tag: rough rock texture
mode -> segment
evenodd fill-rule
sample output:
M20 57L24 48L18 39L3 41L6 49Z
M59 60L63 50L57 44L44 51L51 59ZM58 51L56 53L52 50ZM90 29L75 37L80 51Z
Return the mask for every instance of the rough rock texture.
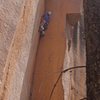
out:
M39 24L40 22L40 18L43 12L44 8L44 0L4 0L0 0L0 100L27 100L29 99L31 84L33 69L34 60L36 52L38 41L39 36L38 31Z
M20 16L21 8L24 1L25 0L14 0L16 1L12 0L7 1L9 0L0 0L0 82L1 84L3 74L5 70L5 66L6 60L9 50L10 46L14 33L16 29L16 26L18 22L18 20Z
M20 16L22 5L24 1L25 0L8 0L10 1L6 0L0 0L0 90L2 90L1 87L2 89L3 82L5 79L5 77L4 77L6 74L6 66L5 68L6 60L8 55L9 49L10 51L10 46L12 41L13 35L14 37L14 32L15 32L18 21Z
M86 64L85 59L86 61L85 48L85 42L83 38L84 37L83 33L84 34L83 30L84 30L83 20L82 13L81 15L83 8L83 2L84 1L80 0L78 5L73 2L73 5L75 6L70 6L71 8L74 7L78 7L78 9L74 11L73 9L72 12L69 12L66 17L66 35L67 33L66 40L66 52L64 62L64 69L67 69L72 67L81 66L85 66ZM64 100L80 100L84 98L85 96L86 98L86 72L85 68L78 68L80 69L76 69L68 71L67 72L63 74L63 78L64 94ZM78 3L78 0L77 1Z
M84 34L83 32L83 28L82 24L83 24L81 20L81 15L78 13L71 13L73 14L69 14L66 19L66 27L67 25L66 30L67 36L66 41L67 39L66 43L67 47L66 49L66 53L64 63L64 69L67 69L73 67L80 66L84 66L86 65L85 58L86 57L85 52L85 42L82 35ZM63 82L65 94L65 99L63 100L80 100L85 97L86 97L86 73L85 68L83 68L79 67L81 68L71 70L66 72L66 73L63 74ZM68 17L69 15L69 19Z
M87 44L86 42L87 58L87 71L86 69L87 73L87 100L100 100L100 0L85 0L84 3L84 8L85 22L85 26L86 40Z

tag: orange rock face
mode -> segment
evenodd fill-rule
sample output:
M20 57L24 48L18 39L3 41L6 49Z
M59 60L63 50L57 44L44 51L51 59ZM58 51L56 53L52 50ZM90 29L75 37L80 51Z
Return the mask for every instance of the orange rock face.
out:
M44 37L40 39L39 47L38 48L37 55L36 59L35 66L33 82L33 87L32 96L31 100L48 100L50 99L50 95L57 79L58 78L61 71L62 71L65 54L66 46L66 15L69 13L80 13L80 8L82 1L78 0L48 0L50 1L46 1L46 8L47 12L48 10L52 11L51 21ZM64 100L64 93L62 85L62 81L60 80L57 85L53 94L51 100ZM69 100L71 100L70 98ZM75 100L74 98L73 100ZM66 87L67 89L67 86Z
M70 13L80 13L81 2L83 1L79 0L46 0L46 2L43 1L45 0L1 0L0 3L0 100L50 100L50 95L55 84L59 76L59 75L63 68L64 59L66 55L67 45L66 43L68 38L66 38L66 32L69 32L68 31L66 27L66 15ZM40 22L41 17L45 8L46 8L47 12L48 10L52 11L52 14L50 23L44 37L39 40L39 35L38 30ZM64 87L64 83L62 87L62 80L61 78L55 89L51 98L53 100L64 100L65 96L64 97L65 90L68 86ZM73 97L73 92L71 92ZM70 85L70 81L68 81L69 83ZM32 86L31 88L31 84L32 82ZM70 100L71 96L70 96L69 100ZM75 98L73 99L71 100L75 100ZM74 77L77 77L77 73L76 76ZM81 73L81 71L78 72ZM39 46L38 44L39 41ZM37 49L38 46L38 51ZM36 60L35 58L36 55ZM81 59L80 62L82 61ZM34 63L35 60L35 65ZM34 76L33 74L34 71Z

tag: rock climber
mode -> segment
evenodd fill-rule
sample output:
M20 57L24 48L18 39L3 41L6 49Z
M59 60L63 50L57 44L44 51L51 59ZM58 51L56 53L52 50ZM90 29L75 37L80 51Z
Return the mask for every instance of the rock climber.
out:
M50 17L52 13L53 12L49 11L45 13L42 18L41 25L39 25L43 27L42 28L44 27L44 30L46 30L48 26L50 19Z
M44 19L44 23L48 24L50 20L50 17L52 13L53 12L49 11L48 12L44 14L43 19Z
M40 25L40 30L39 28L40 32L41 33L44 35L46 29L47 29L50 19L50 17L52 13L53 12L49 11L45 13L42 18Z

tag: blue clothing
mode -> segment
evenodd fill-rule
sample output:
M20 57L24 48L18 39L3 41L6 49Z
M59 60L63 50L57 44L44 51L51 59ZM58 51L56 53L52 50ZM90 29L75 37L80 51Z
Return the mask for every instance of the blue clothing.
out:
M48 13L47 12L44 16L44 21L45 19L46 23L50 23L49 22L50 17Z

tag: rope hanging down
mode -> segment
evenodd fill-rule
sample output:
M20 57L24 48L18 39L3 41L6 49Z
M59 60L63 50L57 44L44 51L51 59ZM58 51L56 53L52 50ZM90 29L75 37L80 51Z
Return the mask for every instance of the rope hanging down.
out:
M70 70L78 69L81 68L85 68L87 66L76 66L74 67L73 67L66 69L62 71L61 72L56 81L51 91L51 93L49 99L50 100L51 100L53 94L58 82L59 82L60 77L61 79L62 74L68 72ZM81 100L85 100L86 98L85 99L81 99Z

